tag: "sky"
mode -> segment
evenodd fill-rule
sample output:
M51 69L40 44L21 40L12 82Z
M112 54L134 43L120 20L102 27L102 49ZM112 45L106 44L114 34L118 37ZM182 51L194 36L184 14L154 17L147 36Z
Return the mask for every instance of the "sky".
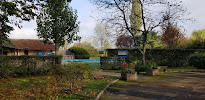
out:
M96 16L100 16L95 13L95 6L90 3L89 0L72 0L71 4L70 5L72 8L77 10L78 14L78 20L80 23L80 29L79 34L82 38L82 41L89 41L90 39L90 38L94 32L94 28L97 22L96 17ZM205 0L180 0L183 1L184 5L191 14L188 16L194 18L196 21L194 23L190 22L185 23L184 26L187 31L186 30L186 35L189 36L195 30L205 29L205 8L204 3L205 5ZM11 34L9 38L16 39L38 39L37 34L37 33L35 30L37 26L35 20L33 20L29 22L24 22L20 24L24 27L20 29L14 26L15 30L11 32Z

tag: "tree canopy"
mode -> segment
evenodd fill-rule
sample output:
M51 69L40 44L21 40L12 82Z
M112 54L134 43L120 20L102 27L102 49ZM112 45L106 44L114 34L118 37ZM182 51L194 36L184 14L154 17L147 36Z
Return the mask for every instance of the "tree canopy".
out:
M80 38L77 34L79 30L79 23L77 20L77 11L72 9L73 8L69 7L69 4L71 0L66 1L64 0L48 0L44 2L46 3L45 4L41 9L40 13L37 18L37 30L39 38L42 38L44 42L52 41L55 45L55 51L57 54L58 49L65 44L65 40L66 41L69 43L80 39Z

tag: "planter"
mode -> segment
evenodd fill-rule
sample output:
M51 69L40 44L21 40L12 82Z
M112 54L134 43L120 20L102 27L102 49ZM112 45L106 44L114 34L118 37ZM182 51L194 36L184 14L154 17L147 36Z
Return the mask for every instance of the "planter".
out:
M151 69L153 70L148 70L146 71L146 75L152 76L159 75L159 70L157 69Z
M137 79L137 73L133 74L125 73L121 73L121 78L122 80L131 81L136 81Z
M167 70L168 66L157 66L160 72L167 72Z

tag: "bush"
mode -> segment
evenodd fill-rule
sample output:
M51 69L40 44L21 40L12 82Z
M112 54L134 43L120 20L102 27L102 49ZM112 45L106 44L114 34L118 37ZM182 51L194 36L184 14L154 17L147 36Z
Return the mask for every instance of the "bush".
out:
M75 59L89 59L90 58L90 54L83 48L77 47L72 47L68 49L69 51L74 53L75 55Z
M196 67L200 69L205 69L205 53L196 53L192 55L189 57L189 64L192 66Z
M144 72L148 69L146 67L142 65L142 62L137 60L137 61L134 62L135 66L135 71L139 73L140 72Z

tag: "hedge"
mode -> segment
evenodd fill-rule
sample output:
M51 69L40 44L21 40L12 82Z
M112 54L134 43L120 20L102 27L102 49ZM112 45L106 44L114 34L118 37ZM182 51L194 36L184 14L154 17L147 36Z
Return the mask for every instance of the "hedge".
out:
M45 74L51 70L53 69L51 67L56 64L60 64L61 62L62 56L29 56L0 56L0 77L11 76L23 76L34 75L38 75Z
M205 53L195 53L197 54L190 55L189 62L190 65L196 67L200 69L205 69Z
M147 49L146 52L146 59L148 60L152 60L150 59L154 58L157 64L157 65L162 66L175 67L179 67L188 66L189 64L189 56L194 53L197 52L201 53L205 52L205 50L203 49ZM126 58L126 62L133 62L137 60L142 60L142 55L138 49L125 49L128 50L128 58ZM120 49L107 49L107 56L110 57L117 57L118 55L118 50Z
M69 51L75 54L75 59L89 59L90 58L90 54L83 48L77 47L72 47L68 49Z
M101 68L105 70L118 70L122 68L122 63L123 65L124 60L116 57L100 57Z

